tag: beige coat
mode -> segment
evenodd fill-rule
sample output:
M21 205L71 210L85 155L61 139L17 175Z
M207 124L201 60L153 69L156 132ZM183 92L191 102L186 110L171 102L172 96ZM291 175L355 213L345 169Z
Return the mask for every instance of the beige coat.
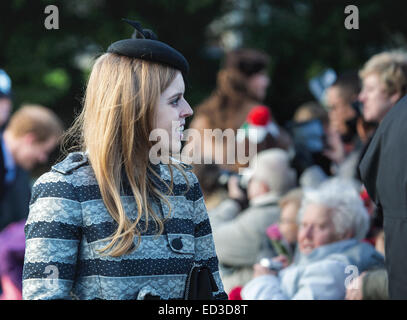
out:
M277 203L278 197L273 194L267 194L251 200L249 208L241 212L238 204L234 201L229 199L225 201L209 213L210 222L211 222L217 255L221 266L220 271L226 293L234 287L243 285L251 279L252 275L252 265L258 262L266 234L267 227L279 220L280 210Z

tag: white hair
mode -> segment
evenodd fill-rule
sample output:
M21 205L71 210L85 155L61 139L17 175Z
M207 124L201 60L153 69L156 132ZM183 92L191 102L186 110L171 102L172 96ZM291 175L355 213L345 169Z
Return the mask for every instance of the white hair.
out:
M263 151L256 155L250 165L253 173L252 177L267 184L271 191L277 195L285 194L287 191L295 187L296 183L296 171L290 167L290 161L288 153L284 150L277 148L271 148Z
M331 178L324 182L316 189L311 189L305 190L298 217L299 222L301 222L306 207L310 204L318 204L331 209L332 219L337 235L344 235L349 232L358 240L364 239L369 229L369 215L359 195L356 182L346 179L336 178Z
M316 188L328 178L324 171L322 170L320 166L316 165L307 168L301 175L299 179L299 183L301 187L306 188Z

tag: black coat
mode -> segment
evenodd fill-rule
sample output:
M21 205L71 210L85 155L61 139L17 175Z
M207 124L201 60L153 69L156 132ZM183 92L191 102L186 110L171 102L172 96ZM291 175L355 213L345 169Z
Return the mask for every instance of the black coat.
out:
M385 241L386 265L389 277L389 295L391 299L407 299L407 181L407 95L388 112L382 121L374 135L359 165L360 175L369 195L383 213Z

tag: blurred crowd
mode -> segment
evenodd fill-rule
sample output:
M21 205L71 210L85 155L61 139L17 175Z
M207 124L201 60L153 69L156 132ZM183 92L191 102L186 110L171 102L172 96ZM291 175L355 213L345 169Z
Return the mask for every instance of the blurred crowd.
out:
M376 130L388 112L407 92L407 54L401 51L382 52L373 56L358 70L352 70L336 75L324 88L322 96L298 106L292 120L282 126L273 119L273 106L265 106L263 100L270 81L266 74L268 58L264 53L249 49L241 49L229 53L223 68L218 74L218 85L209 99L197 107L191 126L201 129L221 127L244 130L245 134L237 134L236 143L256 144L257 152L250 160L250 165L195 165L195 171L201 183L211 222L223 282L230 299L366 299L388 299L388 276L385 266L385 250L382 212L369 197L361 179L358 166Z
M236 134L236 141L232 145L203 137L200 146L218 144L225 156L241 144L246 152L251 144L256 147L256 154L250 156L249 163L213 163L214 155L203 148L201 164L195 164L194 169L201 185L211 224L223 282L230 299L388 299L388 278L384 264L385 260L383 218L363 186L358 169L358 165L376 129L387 113L407 92L407 54L400 51L382 52L370 58L360 69L339 74L324 90L324 95L314 101L306 101L297 108L291 120L282 126L273 117L273 110L276 106L263 105L270 82L268 74L269 55L254 49L238 49L228 53L217 77L216 87L211 95L196 108L190 127L202 132L206 129L232 129ZM0 70L0 270L2 299L21 299L21 285L25 243L24 238L24 225L29 209L31 183L30 172L38 163L47 163L49 155L58 145L64 129L61 120L49 109L39 105L23 105L13 114L11 79L4 70Z

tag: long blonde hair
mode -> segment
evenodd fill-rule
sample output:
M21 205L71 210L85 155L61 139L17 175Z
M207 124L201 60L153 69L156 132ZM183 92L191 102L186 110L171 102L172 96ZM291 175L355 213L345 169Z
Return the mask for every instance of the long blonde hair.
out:
M99 252L113 256L118 256L128 253L139 246L141 239L141 231L138 226L144 212L145 215L145 231L148 227L148 222L151 218L158 227L158 234L163 234L165 218L170 217L171 209L166 217L162 218L152 210L151 204L148 200L148 195L154 195L164 200L169 206L169 202L148 178L147 171L151 172L165 184L168 190L168 194L172 192L173 182L173 173L170 164L171 181L169 185L163 181L151 167L148 156L152 143L149 139L150 133L154 126L154 121L157 107L161 93L169 86L176 76L177 70L160 64L109 53L100 56L95 63L89 78L84 101L84 108L67 135L67 141L76 135L80 149L87 151L89 160L96 177L104 204L112 217L117 222L118 228L110 238L110 243ZM137 219L133 222L127 217L120 198L123 169L128 179L137 207ZM138 236L137 245L133 246L134 235ZM185 172L176 164L186 179Z

